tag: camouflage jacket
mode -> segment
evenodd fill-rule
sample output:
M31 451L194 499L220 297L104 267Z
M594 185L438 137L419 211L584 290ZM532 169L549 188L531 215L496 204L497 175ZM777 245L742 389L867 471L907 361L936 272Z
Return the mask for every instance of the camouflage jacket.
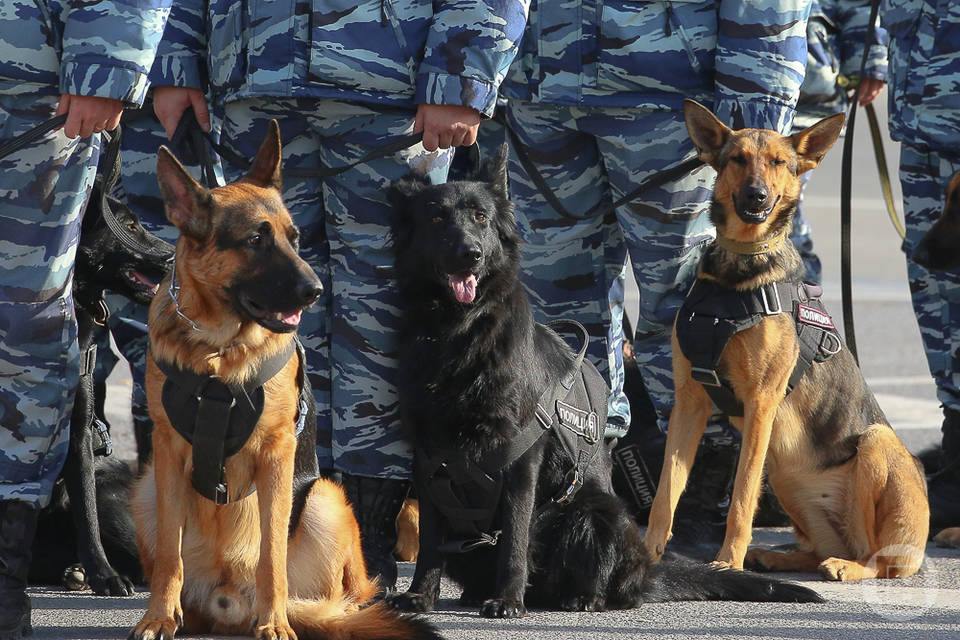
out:
M821 118L846 110L848 103L846 89L837 82L845 78L853 78L859 75L867 36L867 30L871 9L871 0L813 0L807 31L808 41L808 54L805 76L801 88L795 129L812 125ZM881 26L875 26L864 72L865 76L886 81L887 72L887 32Z
M257 96L328 98L412 107L419 103L467 105L489 115L495 107L498 87L515 55L525 24L530 0L287 0L177 0L151 79L158 85L192 86L209 90L219 103Z
M526 36L502 91L507 98L568 105L637 107L678 110L687 96L713 107L719 118L736 126L766 127L788 132L804 71L806 57L805 36L811 0L679 0L668 2L645 0L540 0L531 10Z
M960 3L956 0L884 0L881 9L881 19L890 36L890 53L888 87L891 137L916 148L945 152L955 156L960 154L960 44Z
M0 93L8 95L19 94L48 95L71 94L119 99L132 106L142 103L148 84L148 75L172 0L101 0L97 2L77 2L69 0L3 0L0 4Z

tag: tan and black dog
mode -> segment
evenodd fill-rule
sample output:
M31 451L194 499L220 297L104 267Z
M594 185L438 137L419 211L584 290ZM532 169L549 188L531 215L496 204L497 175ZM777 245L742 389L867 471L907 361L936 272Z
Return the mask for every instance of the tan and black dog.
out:
M405 617L380 603L361 609L375 594L378 586L367 578L356 520L340 485L318 478L315 448L315 424L310 424L312 396L304 380L304 362L295 335L302 312L322 294L320 279L298 255L298 233L281 198L281 148L278 124L274 121L247 176L237 182L210 191L195 182L165 147L158 154L158 176L169 220L180 229L173 272L150 307L147 383L149 410L154 423L153 464L136 488L133 503L141 556L151 589L147 612L129 636L135 640L172 639L177 632L249 635L265 640L324 638L437 638L432 626L417 618ZM210 436L218 426L225 430L221 439Z
M719 565L781 571L819 572L825 579L846 581L866 578L910 576L919 569L928 533L929 513L922 470L886 421L855 362L841 342L815 288L801 285L802 263L788 236L800 191L800 174L816 167L839 135L845 117L840 113L789 137L761 129L730 130L702 105L689 100L683 105L688 131L702 159L717 171L711 213L719 239L704 252L696 281L675 323L672 343L676 399L669 424L663 469L644 541L653 558L661 557L670 537L673 516L715 399L727 391L742 415L727 410L743 438L723 544L716 560ZM765 466L773 489L793 523L800 545L797 551L747 550ZM725 345L715 343L714 367L692 365L677 337L689 325L718 333L733 326ZM749 322L722 311L730 296L753 312ZM794 375L802 343L813 339L813 354L798 377ZM700 308L718 300L719 311L712 316L687 308L692 303Z

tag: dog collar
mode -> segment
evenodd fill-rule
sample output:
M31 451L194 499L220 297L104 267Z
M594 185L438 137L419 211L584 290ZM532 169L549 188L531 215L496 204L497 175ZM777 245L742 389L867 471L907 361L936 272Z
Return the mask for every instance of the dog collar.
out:
M778 250L783 244L786 238L786 233L780 233L773 237L765 240L750 242L742 242L722 237L722 236L717 237L716 242L720 247L729 252L741 255L760 255Z

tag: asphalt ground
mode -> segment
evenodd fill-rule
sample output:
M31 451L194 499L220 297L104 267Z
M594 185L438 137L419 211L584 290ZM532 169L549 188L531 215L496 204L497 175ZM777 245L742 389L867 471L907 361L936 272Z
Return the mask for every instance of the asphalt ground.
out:
M822 604L769 604L720 602L647 604L636 610L595 613L530 612L520 620L489 620L456 604L457 592L451 584L444 583L438 610L428 616L448 639L484 638L530 640L543 638L605 640L617 638L799 638L896 640L960 638L960 550L938 549L930 543L922 572L906 580L872 580L857 584L826 583L811 575L782 574L816 589L827 601ZM855 139L853 215L853 293L856 334L861 367L888 418L909 449L916 452L939 442L940 411L909 300L905 266L899 240L883 206L865 119L860 113ZM142 589L132 598L106 598L37 586L30 590L34 605L35 637L66 640L123 638L143 614L148 594ZM815 173L805 198L805 211L811 221L815 245L824 266L825 303L835 318L842 321L840 298L839 190L841 153L839 143ZM121 365L111 377L108 409L118 453L132 457L133 440L129 425L129 378ZM794 541L789 529L760 529L755 532L754 545L772 546ZM886 139L887 159L892 168L897 207L901 208L896 172L899 153L895 144ZM408 584L414 565L401 564L400 588ZM627 300L628 313L638 305L636 288L629 289ZM880 121L885 123L885 112L880 103Z

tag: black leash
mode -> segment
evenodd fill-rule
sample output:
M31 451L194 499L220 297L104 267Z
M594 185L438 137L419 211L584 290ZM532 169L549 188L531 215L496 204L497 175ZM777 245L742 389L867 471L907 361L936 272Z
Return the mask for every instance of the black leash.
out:
M670 168L657 172L639 184L636 188L612 203L600 204L582 216L575 215L564 207L532 161L527 147L509 124L505 115L496 118L506 129L517 157L530 179L554 210L563 217L577 221L598 217L606 217L620 207L634 200L643 192L676 180L701 167L704 163L696 156Z
M422 133L404 135L384 145L374 148L357 160L348 164L336 167L325 167L313 169L303 168L283 169L283 175L290 177L313 178L327 178L341 174L357 166L379 158L387 157L412 146L422 141ZM184 112L174 137L176 141L178 132L186 139L191 140L191 144L198 145L195 141L202 137L219 156L234 167L246 170L250 168L251 161L237 153L222 142L215 140L209 133L202 130L191 108Z
M871 45L875 44L874 39L874 31L879 9L879 0L871 0L871 11L867 27L867 35L861 62L857 87L854 91L848 119L843 148L841 186L841 273L842 309L846 344L855 361L859 364L855 335L852 295L851 245L852 156L855 120L857 111L859 87L864 75Z
M50 132L63 125L67 118L67 114L61 114L45 121L25 132L15 137L0 147L0 159L4 158L9 155L27 146L40 139Z

